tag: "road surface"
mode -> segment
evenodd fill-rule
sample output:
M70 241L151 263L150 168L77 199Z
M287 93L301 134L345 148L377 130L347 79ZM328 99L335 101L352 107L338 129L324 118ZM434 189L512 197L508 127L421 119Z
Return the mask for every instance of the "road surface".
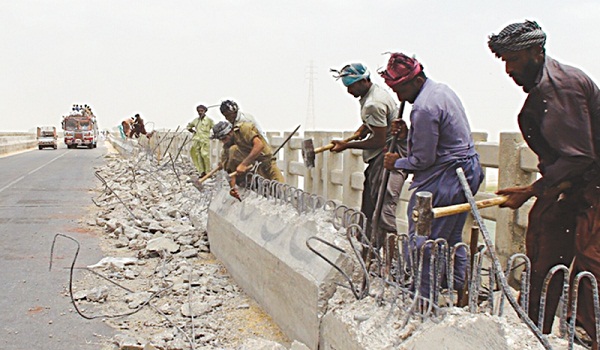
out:
M95 149L68 149L61 143L58 150L47 149L30 151L0 158L0 342L0 349L8 350L39 349L49 350L82 349L102 349L107 340L114 335L114 331L99 319L87 320L76 314L68 296L69 268L76 250L76 244L68 239L58 238L52 271L49 271L49 260L52 241L57 233L68 235L77 240L81 246L76 266L85 266L95 263L102 258L97 237L84 222L93 204L91 199L95 194L91 190L98 187L99 181L94 175L94 167L101 166L107 149L101 144ZM79 272L75 272L76 280Z

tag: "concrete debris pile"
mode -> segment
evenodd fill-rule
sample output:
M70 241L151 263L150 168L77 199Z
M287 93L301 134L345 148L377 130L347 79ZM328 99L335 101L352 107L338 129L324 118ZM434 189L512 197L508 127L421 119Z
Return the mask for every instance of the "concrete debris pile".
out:
M329 339L330 343L324 345L324 349L337 349L341 348L349 350L374 349L409 349L413 350L446 349L479 350L483 349L506 350L543 350L543 346L509 305L505 306L503 316L490 315L487 311L487 305L482 304L479 312L471 313L464 309L455 307L441 308L442 312L418 315L411 310L415 305L411 299L404 298L392 289L382 292L380 283L372 288L372 295L361 300L354 300L347 289L339 288L336 293L330 300L327 315L324 316L322 329L329 334L324 334L324 338ZM568 349L568 341L549 334L548 339L553 349ZM499 301L501 292L496 292L494 300ZM574 350L584 350L585 348L574 344ZM384 298L378 299L382 294Z
M114 349L289 349L301 350L306 349L302 344L290 342L264 312L236 286L223 267L210 252L206 231L206 211L216 187L226 184L223 173L205 184L200 192L188 181L193 171L191 167L179 163L159 165L142 154L128 160L110 154L106 158L106 165L95 173L102 182L101 193L94 200L98 207L95 219L88 219L88 225L96 227L104 232L102 244L105 258L90 267L74 283L74 298L79 308L86 317L99 317L120 331L107 348ZM261 345L248 347L247 342Z

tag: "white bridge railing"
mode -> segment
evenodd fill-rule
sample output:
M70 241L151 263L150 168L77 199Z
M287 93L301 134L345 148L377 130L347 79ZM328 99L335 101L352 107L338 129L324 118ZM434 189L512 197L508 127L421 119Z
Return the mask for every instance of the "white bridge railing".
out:
M364 178L363 173L365 166L362 159L360 150L351 150L336 154L327 151L316 155L314 168L309 169L304 165L301 154L302 140L312 137L315 148L326 144L332 139L340 139L351 136L352 132L318 132L305 132L304 137L294 136L277 154L278 164L283 173L287 184L344 204L350 207L359 208ZM487 199L495 196L494 192L499 188L531 184L538 175L536 155L525 145L520 133L512 133L500 133L499 142L487 142L487 133L473 133L480 160L486 171L486 178L475 199ZM480 214L488 221L494 233L496 249L503 263L515 252L524 252L524 238L528 214L532 201L515 211L494 207L482 209ZM159 158L169 152L173 157L178 154L188 158L191 134L184 132L157 132L147 145L156 152ZM399 232L406 232L407 222L406 207L410 194L407 190L410 181L406 182L402 192L398 210L398 224ZM269 132L268 137L274 149L278 148L290 133ZM211 141L211 164L216 167L221 149L221 142ZM468 219L464 232L464 241L468 242L470 238L469 234L472 221Z

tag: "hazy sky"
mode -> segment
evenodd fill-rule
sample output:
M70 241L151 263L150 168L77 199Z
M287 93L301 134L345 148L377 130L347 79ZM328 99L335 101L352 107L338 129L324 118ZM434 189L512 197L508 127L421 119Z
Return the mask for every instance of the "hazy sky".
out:
M242 109L254 115L265 130L292 130L299 124L308 129L327 130L355 130L360 124L358 101L348 94L342 84L331 77L329 70L353 62L362 62L371 69L373 82L384 85L376 70L386 64L388 51L402 51L419 59L431 79L448 84L462 99L474 131L488 131L491 139L497 139L498 131L517 131L516 115L526 95L505 75L503 63L494 57L487 47L487 37L500 31L505 25L526 19L536 20L548 35L546 49L550 56L581 68L600 84L600 1L595 0L411 1L310 0L296 1L274 0L151 1L102 0L54 1L0 0L0 131L27 130L39 125L58 125L74 103L91 105L102 128L112 128L125 118L139 113L157 128L174 129L195 117L195 106L199 103L214 105L225 99L235 99ZM309 67L312 61L314 66L313 84L315 127L307 121L309 101ZM216 121L223 119L217 108L211 108L208 114Z

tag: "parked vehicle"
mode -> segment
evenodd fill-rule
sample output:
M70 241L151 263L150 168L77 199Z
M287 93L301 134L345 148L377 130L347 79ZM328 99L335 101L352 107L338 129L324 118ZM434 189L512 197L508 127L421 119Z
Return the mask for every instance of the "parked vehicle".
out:
M68 148L76 148L79 146L86 146L89 148L96 148L99 135L96 118L92 112L91 108L86 105L74 105L69 115L63 116L62 125L64 132L64 141Z
M38 145L39 151L46 147L51 147L49 148L57 149L57 145L58 143L57 138L58 138L57 134L56 127L52 126L42 126L37 128L37 135Z

